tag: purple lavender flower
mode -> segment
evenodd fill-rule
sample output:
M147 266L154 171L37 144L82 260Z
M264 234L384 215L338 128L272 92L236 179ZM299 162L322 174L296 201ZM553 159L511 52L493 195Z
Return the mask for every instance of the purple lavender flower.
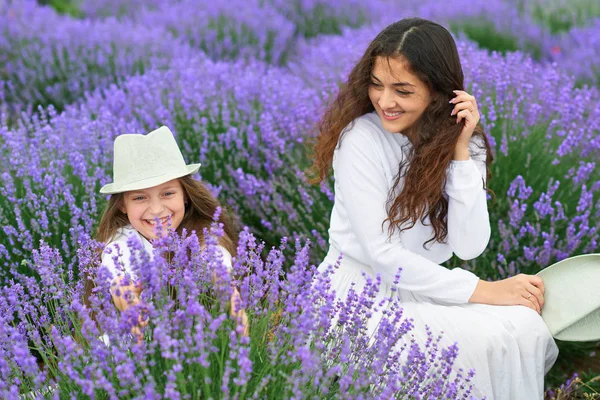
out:
M104 21L77 20L58 14L49 7L41 6L31 0L0 4L0 65L0 97L15 114L22 111L30 113L37 110L38 105L45 106L51 104L58 109L79 100L86 92L120 82L125 77L141 73L150 65L164 65L173 55L187 51L187 47L180 45L165 29L109 19Z
M158 27L172 34L216 60L248 59L261 60L277 64L284 62L293 46L294 25L266 2L257 0L242 0L208 2L201 0L184 0L176 2L166 2L153 9L143 10L132 17L141 25Z
M91 396L103 393L109 397L130 398L143 393L149 397L185 398L191 392L209 396L219 393L231 397L274 397L304 398L325 395L340 395L345 398L394 397L428 393L439 399L453 398L460 393L466 393L471 377L452 371L457 347L440 348L434 335L423 350L415 344L408 348L400 343L412 328L410 321L404 320L398 298L374 302L380 280L371 281L363 292L354 292L346 302L337 302L330 286L329 276L333 268L321 276L309 262L309 246L296 241L293 261L282 257L287 242L271 251L264 262L259 254L262 248L251 234L243 232L230 276L217 249L217 238L223 230L215 223L207 233L203 247L195 236L171 234L155 241L153 259L133 258L143 289L140 303L118 314L109 294L108 280L101 279L90 299L90 310L81 303L83 284L67 285L62 276L63 263L57 250L47 246L40 248L30 263L40 279L22 277L27 285L2 286L0 300L0 392L5 399L17 398L19 392L49 389L55 394L68 392ZM232 282L248 289L242 292L242 305L248 312L251 322L250 337L243 336L238 321L227 313ZM82 243L80 258L84 263L79 269L86 273L103 273L98 264L96 243ZM145 338L139 346L129 333L142 309L149 315L149 324L143 328ZM377 306L387 310L374 337L368 333L367 321ZM37 350L44 373L39 373L37 360L27 352L27 341ZM267 302L263 296L252 296L252 292L271 293L273 299ZM108 344L100 337L103 332L111 339ZM138 245L132 242L127 244L133 253ZM248 270L265 271L258 274L246 274ZM212 279L212 270L218 274L215 284Z
M600 48L600 18L597 18L584 26L580 27L576 27L559 35L547 39L548 58L559 65L559 67L577 78L578 82L587 84L596 85L600 82L600 63L598 60L598 51Z
M390 4L384 1L375 1L367 3L355 0L346 0L335 2L320 0L268 0L277 11L294 23L297 33L304 37L313 37L322 34L339 34L344 27L356 28L360 26L378 21L390 11Z

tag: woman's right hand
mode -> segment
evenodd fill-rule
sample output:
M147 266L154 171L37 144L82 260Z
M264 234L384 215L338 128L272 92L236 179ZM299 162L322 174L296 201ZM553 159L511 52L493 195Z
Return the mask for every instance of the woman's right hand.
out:
M494 305L522 305L531 308L540 314L544 304L544 284L540 277L533 275L520 274L500 281L491 282L480 280L473 294L469 300L470 303L478 303Z

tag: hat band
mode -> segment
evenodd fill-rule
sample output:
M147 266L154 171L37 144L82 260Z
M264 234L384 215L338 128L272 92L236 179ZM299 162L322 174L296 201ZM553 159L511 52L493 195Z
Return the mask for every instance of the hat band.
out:
M200 164L192 164L186 166L186 169L181 170L145 178L140 180L132 181L121 183L118 182L105 185L101 190L101 193L112 194L120 193L135 190L141 190L156 186L181 177L195 173L199 170Z

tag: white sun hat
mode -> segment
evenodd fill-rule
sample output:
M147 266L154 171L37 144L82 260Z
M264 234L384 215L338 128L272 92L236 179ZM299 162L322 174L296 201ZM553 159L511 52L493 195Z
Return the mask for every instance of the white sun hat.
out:
M165 126L161 127L145 135L139 134L125 134L117 136L114 142L113 183L106 184L100 189L100 193L112 194L148 188L197 172L201 164L186 164L180 150L170 129Z
M595 341L600 340L600 254L586 254L565 259L546 268L537 274L543 279L545 290L545 302L542 312L542 317L554 338L565 341Z

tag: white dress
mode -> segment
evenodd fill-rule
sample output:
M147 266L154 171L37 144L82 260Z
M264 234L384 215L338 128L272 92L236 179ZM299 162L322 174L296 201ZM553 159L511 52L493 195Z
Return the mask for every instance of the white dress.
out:
M329 232L330 250L318 270L323 271L343 254L341 264L332 277L332 286L338 298L344 299L354 281L359 291L364 283L363 271L371 277L381 276L382 285L378 294L380 298L393 296L392 285L399 266L403 269L397 287L406 318L415 318L413 333L418 342L424 343L426 336L425 325L430 325L434 334L444 331L442 344L449 345L458 341L459 353L455 368L476 369L474 396L498 400L543 399L543 377L557 359L558 349L541 317L535 311L523 306L496 306L467 303L480 279L472 273L460 268L449 269L439 265L455 254L462 259L474 259L486 249L490 235L490 225L485 192L485 151L478 149L475 137L470 146L471 159L464 161L452 161L447 172L446 194L449 202L447 243L431 242L425 250L422 245L432 237L433 229L418 222L410 229L388 238L387 224L381 225L387 216L386 207L389 191L393 186L399 165L409 150L410 143L404 135L390 133L384 130L376 113L370 113L356 119L353 126L343 135L335 151L333 160L335 199ZM373 333L381 314L373 316L370 325Z

